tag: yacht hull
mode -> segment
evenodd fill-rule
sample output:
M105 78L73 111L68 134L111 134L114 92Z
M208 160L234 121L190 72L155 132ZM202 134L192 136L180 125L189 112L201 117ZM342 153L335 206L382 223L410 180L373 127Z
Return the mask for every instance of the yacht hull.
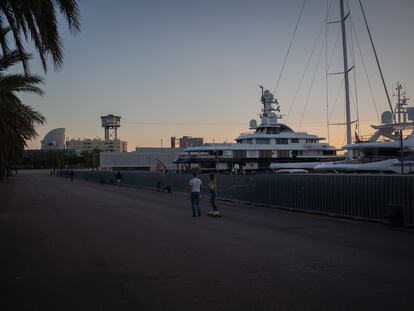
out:
M388 159L390 160L379 161L371 163L352 163L342 162L326 163L320 164L314 167L314 171L325 171L348 172L361 172L384 173L401 173L401 164L399 159ZM404 161L404 173L406 174L414 172L414 161Z

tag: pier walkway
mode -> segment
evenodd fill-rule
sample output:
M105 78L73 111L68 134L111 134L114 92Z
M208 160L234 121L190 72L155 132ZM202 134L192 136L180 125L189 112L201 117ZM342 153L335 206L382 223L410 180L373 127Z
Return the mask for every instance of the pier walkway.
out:
M409 229L399 229L373 223L359 222L232 203L217 202L224 216L218 219L205 216L209 207L207 200L202 200L202 218L192 218L189 200L185 195L164 193L88 182L44 175L23 173L0 184L0 310L341 310L414 310L414 232Z

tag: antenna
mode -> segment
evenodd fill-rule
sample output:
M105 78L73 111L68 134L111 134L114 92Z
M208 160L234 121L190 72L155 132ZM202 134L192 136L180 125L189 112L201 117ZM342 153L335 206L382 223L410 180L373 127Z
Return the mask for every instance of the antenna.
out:
M401 110L402 106L401 103L401 92L402 86L400 82L397 82L397 83L396 87L398 100L397 105L397 111L398 123L401 123Z
M259 87L261 90L261 101L263 105L263 110L265 113L265 102L264 93L264 89L263 85L259 85Z
M259 85L259 87L261 90L261 100L263 104L264 102L264 89L263 85Z
M407 108L404 106L407 106L407 101L410 99L406 98L406 93L404 89L403 91L403 87L401 82L397 82L395 90L397 91L397 102L396 106L395 113L397 120L396 120L398 123L407 122Z

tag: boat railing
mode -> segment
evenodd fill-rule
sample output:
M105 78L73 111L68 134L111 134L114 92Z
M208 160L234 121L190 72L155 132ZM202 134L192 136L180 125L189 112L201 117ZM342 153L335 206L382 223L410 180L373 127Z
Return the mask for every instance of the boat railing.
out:
M224 146L233 145L236 143L231 143L226 142L222 143L206 143L202 145L204 146Z
M303 146L304 148L309 149L313 149L320 150L321 148L326 149L324 148L333 147L326 143L304 143ZM335 149L334 147L333 149Z
M245 136L255 134L257 133L254 131L246 131L248 132L243 132L238 135L241 136Z

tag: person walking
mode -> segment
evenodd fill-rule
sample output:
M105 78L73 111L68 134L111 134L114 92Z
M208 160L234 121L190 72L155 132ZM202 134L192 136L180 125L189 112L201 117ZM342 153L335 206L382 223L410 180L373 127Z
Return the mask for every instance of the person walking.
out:
M202 216L201 215L201 213L199 205L200 192L200 188L203 187L202 181L198 178L196 173L193 173L193 177L189 182L189 191L191 194L191 202L193 214L192 217Z
M212 207L213 211L209 212L208 214L212 216L221 216L221 215L218 210L216 205L217 189L217 185L216 178L214 174L210 174L210 178L208 186L210 194L210 203Z
M119 170L116 175L116 181L118 185L121 185L122 183L122 175Z

